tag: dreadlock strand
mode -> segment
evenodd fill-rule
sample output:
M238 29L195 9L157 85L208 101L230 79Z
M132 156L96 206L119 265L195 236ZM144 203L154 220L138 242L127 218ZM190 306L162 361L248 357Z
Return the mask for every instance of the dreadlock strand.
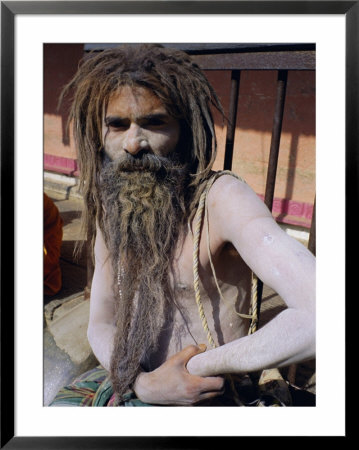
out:
M107 107L110 96L124 85L141 86L154 92L163 103L170 114L183 123L183 134L187 137L182 151L190 163L190 178L187 204L183 208L187 217L191 215L199 200L199 195L214 163L217 145L214 130L214 124L210 107L216 108L223 115L223 110L215 93L204 74L188 55L182 51L166 48L158 44L143 44L134 46L126 45L98 52L94 51L81 60L78 71L62 91L59 102L72 94L72 101L68 123L73 122L73 131L78 154L80 173L80 188L84 198L84 210L82 219L83 231L89 227L91 232L95 231L96 220L104 230L102 206L97 178L101 165L100 150L103 145L102 127L103 113ZM88 236L94 243L94 236Z

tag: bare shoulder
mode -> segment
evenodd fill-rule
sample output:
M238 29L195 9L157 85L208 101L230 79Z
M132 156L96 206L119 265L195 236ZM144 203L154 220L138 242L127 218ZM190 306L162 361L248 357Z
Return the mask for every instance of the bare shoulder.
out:
M245 195L251 190L245 181L238 177L228 174L223 174L216 179L210 191L209 197L221 196L225 197L227 195L233 193L241 194Z
M258 218L272 218L271 213L260 198L246 182L234 176L225 174L221 176L215 181L208 194L208 206L213 220L219 220L225 227L226 223L232 226L234 221L238 225L243 226L247 223Z

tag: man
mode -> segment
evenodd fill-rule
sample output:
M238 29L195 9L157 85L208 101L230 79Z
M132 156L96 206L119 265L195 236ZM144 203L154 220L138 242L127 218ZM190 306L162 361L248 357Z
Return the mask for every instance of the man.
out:
M96 357L110 376L110 386L118 404L123 404L129 391L144 405L185 405L204 404L222 396L227 386L227 373L240 375L268 368L285 366L315 357L315 260L311 253L280 229L265 206L245 182L227 173L213 178L212 166L216 156L216 141L210 107L221 108L213 89L199 69L185 53L155 45L140 45L107 50L85 60L65 93L74 90L74 98L71 111L81 170L81 181L85 202L84 222L93 224L95 269L92 285L88 339ZM251 292L250 285L251 270L283 298L288 308L255 333L248 335ZM205 202L204 219L198 209L203 198Z

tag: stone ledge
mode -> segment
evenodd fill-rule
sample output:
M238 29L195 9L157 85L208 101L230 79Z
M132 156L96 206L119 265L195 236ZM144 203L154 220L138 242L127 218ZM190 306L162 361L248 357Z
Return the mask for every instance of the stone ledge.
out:
M57 346L62 350L68 354L74 364L79 365L83 365L87 361L91 361L95 358L87 338L87 330L89 318L89 300L85 300L84 295L79 295L64 301L60 300L55 300L49 303L45 307L45 320L49 331L52 335Z
M61 199L66 199L73 198L82 199L82 195L79 191L78 179L77 178L47 171L44 171L44 187L45 191L49 191L54 194Z

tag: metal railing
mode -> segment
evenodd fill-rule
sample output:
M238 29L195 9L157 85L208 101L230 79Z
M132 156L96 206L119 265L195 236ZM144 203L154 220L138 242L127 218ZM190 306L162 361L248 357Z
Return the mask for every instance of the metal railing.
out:
M230 171L232 167L234 143L236 130L238 99L239 100L241 72L245 70L277 70L277 80L276 97L266 181L264 200L267 207L272 211L277 169L287 84L288 70L315 70L315 45L273 45L269 44L239 45L224 45L213 46L205 44L188 50L198 64L203 70L231 70L231 82L228 119L223 169ZM315 254L315 193L314 195L314 208L309 236L308 249ZM263 288L262 280L258 280L258 312L260 310Z

